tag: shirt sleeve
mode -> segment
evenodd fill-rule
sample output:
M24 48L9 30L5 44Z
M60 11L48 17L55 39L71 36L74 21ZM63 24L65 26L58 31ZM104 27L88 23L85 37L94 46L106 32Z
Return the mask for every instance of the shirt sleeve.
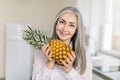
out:
M78 73L73 67L72 70L68 73L65 74L68 79L69 80L85 80L81 78L83 77L79 74L81 73Z
M68 79L69 80L92 80L92 62L91 57L89 52L89 48L86 53L86 58L87 64L86 69L83 75L79 75L81 74L76 70L73 68L72 69L69 73L65 73L65 74Z
M46 60L45 59L44 53L43 55L42 51L36 51L34 58L33 68L32 79L33 80L50 80L50 76L52 72L52 70L47 68L45 64Z

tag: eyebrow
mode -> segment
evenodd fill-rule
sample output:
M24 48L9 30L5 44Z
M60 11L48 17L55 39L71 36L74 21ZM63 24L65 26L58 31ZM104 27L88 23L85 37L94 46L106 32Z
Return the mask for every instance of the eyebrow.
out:
M74 23L76 22L68 22L71 24L78 25ZM59 19L60 20L64 20L62 21L67 22L63 19Z

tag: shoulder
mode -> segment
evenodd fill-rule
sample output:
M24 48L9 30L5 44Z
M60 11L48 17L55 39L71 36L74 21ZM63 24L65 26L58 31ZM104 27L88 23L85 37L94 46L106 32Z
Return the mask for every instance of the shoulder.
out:
M92 80L92 58L91 54L89 50L90 50L88 46L86 49L86 70L83 76L85 79L86 80Z
M37 49L37 50L34 51L36 57L37 56L43 56L44 54L42 50Z
M35 50L34 53L35 58L36 57L41 56L42 52L41 50Z
M86 53L86 58L87 66L91 66L92 68L92 56L90 52L90 48L88 47L87 46Z
M45 59L44 52L43 54L42 50L35 50L34 55L34 60L37 61L43 61Z

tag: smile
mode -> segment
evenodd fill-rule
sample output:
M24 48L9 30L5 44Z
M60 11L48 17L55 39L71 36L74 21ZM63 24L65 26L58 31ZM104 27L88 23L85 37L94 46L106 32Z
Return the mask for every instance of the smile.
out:
M67 36L69 34L64 33L60 31L59 31L61 36Z

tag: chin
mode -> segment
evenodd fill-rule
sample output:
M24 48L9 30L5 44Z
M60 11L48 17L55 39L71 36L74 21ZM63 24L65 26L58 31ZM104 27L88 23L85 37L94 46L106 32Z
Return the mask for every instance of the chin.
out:
M60 37L58 38L62 41L66 41L67 39L68 38Z

